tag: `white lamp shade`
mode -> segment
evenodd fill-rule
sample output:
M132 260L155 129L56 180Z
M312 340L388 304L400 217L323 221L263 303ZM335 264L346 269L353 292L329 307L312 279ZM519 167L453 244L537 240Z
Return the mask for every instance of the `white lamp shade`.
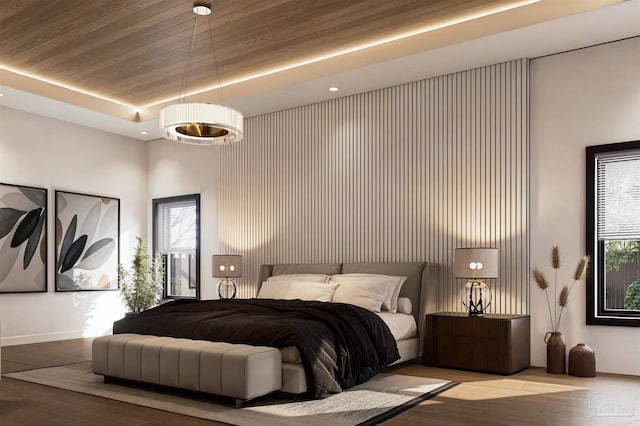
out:
M457 278L471 279L475 278L484 279L498 278L499 261L497 248L483 248L456 248L454 254L454 276Z
M212 276L215 278L238 278L242 276L242 255L212 255Z
M178 142L199 145L221 145L234 143L243 139L243 118L242 114L231 108L221 105L201 103L181 103L167 106L160 111L159 118L160 133L164 138ZM192 128L198 130L205 129L213 133L202 133L188 131Z

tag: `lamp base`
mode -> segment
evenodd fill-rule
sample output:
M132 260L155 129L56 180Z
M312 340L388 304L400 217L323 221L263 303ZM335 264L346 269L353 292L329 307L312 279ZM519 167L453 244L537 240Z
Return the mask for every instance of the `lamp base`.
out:
M229 278L225 278L220 281L217 288L218 290L218 294L220 299L233 299L236 297L236 293L237 289L236 284L234 280Z
M481 317L485 315L487 308L491 305L492 295L487 285L483 281L471 280L466 283L466 284L461 293L462 303L468 310L468 316Z

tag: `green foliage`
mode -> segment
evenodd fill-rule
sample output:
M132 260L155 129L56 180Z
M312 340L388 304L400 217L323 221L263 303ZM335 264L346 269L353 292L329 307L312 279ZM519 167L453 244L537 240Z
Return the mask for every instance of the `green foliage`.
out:
M130 312L141 312L157 304L164 278L164 270L162 261L160 257L153 258L146 253L146 245L144 241L141 237L137 237L137 244L135 250L131 269L127 270L120 264L118 267L118 276L120 287L121 296Z
M627 289L625 294L624 305L625 310L636 310L640 311L640 279L631 283Z
M614 240L606 242L605 246L606 254L606 268L607 272L619 270L620 266L624 264L630 263L636 260L640 254L640 241Z

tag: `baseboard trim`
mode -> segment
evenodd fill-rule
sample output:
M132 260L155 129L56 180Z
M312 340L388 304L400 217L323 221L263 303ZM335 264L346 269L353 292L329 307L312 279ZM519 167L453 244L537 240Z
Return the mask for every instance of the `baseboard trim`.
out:
M53 333L39 334L19 336L0 337L0 346L10 346L35 343L39 343L51 341L65 340L72 339L90 337L95 337L87 335L85 331L81 330L73 331Z

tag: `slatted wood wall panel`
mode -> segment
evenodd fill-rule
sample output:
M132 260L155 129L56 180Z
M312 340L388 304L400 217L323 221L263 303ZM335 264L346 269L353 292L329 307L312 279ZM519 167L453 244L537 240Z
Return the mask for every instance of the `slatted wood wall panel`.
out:
M528 163L528 61L523 59L254 117L245 121L245 139L239 144L222 148L218 160L220 209L218 219L221 252L244 254L244 275L240 282L239 297L255 297L259 266L264 263L285 263L431 261L441 264L437 306L439 310L463 310L458 295L463 283L455 280L452 273L453 255L455 247L495 246L500 249L500 278L491 284L495 295L492 313L528 313Z

